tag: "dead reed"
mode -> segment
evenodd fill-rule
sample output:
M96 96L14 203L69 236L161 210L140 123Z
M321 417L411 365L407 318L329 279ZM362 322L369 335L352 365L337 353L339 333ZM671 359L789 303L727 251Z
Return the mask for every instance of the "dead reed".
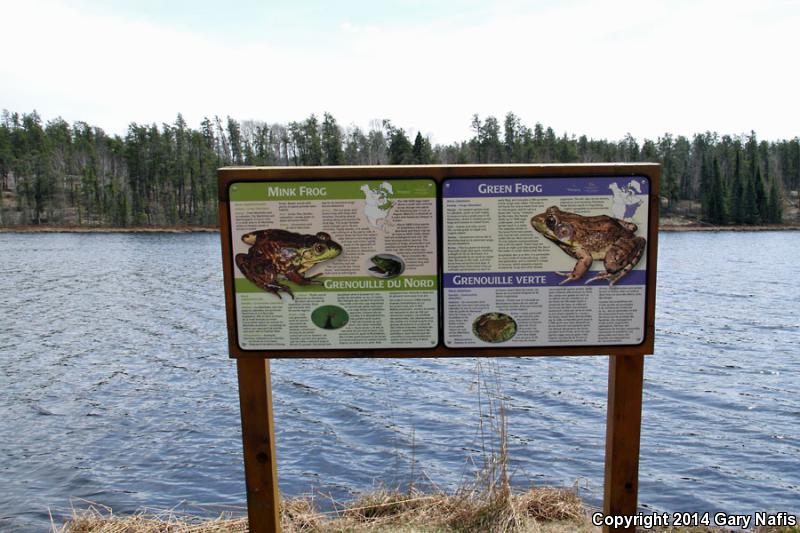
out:
M586 521L586 513L574 490L541 488L513 494L506 500L487 499L485 494L459 492L455 494L388 491L380 489L368 493L348 505L329 512L319 512L311 498L299 498L287 499L282 502L281 515L282 528L285 533L329 533L342 532L365 533L436 532L468 533L475 532L487 533L549 531L540 527L551 522L571 521L575 525ZM117 516L108 508L92 505L85 509L73 510L71 519L60 528L53 527L53 533L244 533L248 531L246 518L222 515L214 519L202 519L172 510L153 512L144 511L131 515Z

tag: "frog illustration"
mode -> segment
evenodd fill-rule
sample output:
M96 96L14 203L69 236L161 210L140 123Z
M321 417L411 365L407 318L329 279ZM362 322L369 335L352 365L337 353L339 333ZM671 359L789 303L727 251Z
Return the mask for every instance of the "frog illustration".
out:
M399 276L404 270L404 265L402 261L399 257L389 254L376 254L369 259L374 266L367 269L377 277L392 278Z
M643 255L647 240L635 234L637 228L636 224L605 215L593 216L584 216L564 211L555 206L551 206L545 212L532 216L531 223L533 228L558 246L567 254L578 260L571 273L556 272L565 278L560 285L579 279L590 269L594 260L603 259L606 270L589 279L585 283L606 279L613 285L636 266Z
M299 285L307 285L320 282L315 279L320 273L307 277L303 275L315 265L339 256L342 252L342 247L332 239L330 235L322 231L314 235L306 235L279 229L266 229L243 234L242 241L250 246L248 253L237 254L235 258L236 265L246 278L260 288L280 297L280 291L284 291L294 298L294 294L288 286L278 281L279 275Z
M512 317L502 313L493 312L480 315L473 323L473 332L477 337L486 342L497 343L507 341L515 335L518 327Z

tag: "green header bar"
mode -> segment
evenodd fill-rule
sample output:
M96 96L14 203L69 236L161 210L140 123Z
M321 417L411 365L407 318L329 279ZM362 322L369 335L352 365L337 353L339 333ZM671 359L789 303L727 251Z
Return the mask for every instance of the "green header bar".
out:
M283 279L278 282L289 287L294 293L309 292L359 292L382 291L415 291L428 290L433 291L437 290L438 284L437 276L419 275L412 276L401 276L390 279L382 279L370 276L354 276L328 277L322 276L315 279L323 284L302 285ZM253 293L266 292L248 280L243 278L235 278L235 293Z
M289 181L236 182L230 185L230 201L297 201L320 200L365 200L365 192L362 188L366 186L373 189L378 188L387 189L381 185L388 182L392 190L388 195L389 199L436 198L436 186L433 179L375 179L373 180Z

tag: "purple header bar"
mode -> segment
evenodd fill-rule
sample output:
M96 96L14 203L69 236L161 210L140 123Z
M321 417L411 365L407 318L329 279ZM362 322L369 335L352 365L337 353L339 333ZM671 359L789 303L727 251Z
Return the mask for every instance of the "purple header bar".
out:
M444 198L512 197L539 196L586 196L624 194L649 195L649 179L643 176L598 177L585 176L583 177L549 178L545 177L495 178L452 178L445 180L442 189Z
M477 272L475 273L444 273L443 285L445 289L458 288L485 288L520 287L547 287L558 286L565 278L553 272ZM633 270L619 280L615 285L646 285L646 270ZM570 282L564 285L565 287L574 286L584 286L586 281L597 275L600 271L589 271L581 279ZM608 280L598 280L586 286L608 286Z

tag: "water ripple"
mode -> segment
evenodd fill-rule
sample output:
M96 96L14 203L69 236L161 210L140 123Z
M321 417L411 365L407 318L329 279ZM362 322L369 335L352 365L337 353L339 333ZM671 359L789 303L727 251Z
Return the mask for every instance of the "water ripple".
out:
M213 235L57 234L28 235L0 234L0 362L0 510L0 531L24 531L48 527L48 507L62 513L74 498L87 498L126 513L144 505L170 507L183 500L208 514L244 503L236 366L228 359L218 236ZM642 442L640 500L645 508L672 511L724 511L797 510L800 499L800 402L796 393L800 363L800 295L792 257L783 251L800 246L800 233L665 234L661 236L656 355L646 359ZM493 364L474 359L274 361L273 376L280 482L284 494L295 495L320 490L342 498L379 482L406 483L412 471L423 471L440 486L452 487L473 475L487 443L480 433L479 399L477 369L499 378L509 420L509 445L515 482L568 485L585 478L584 497L597 504L602 496L607 366L606 358L500 358Z

